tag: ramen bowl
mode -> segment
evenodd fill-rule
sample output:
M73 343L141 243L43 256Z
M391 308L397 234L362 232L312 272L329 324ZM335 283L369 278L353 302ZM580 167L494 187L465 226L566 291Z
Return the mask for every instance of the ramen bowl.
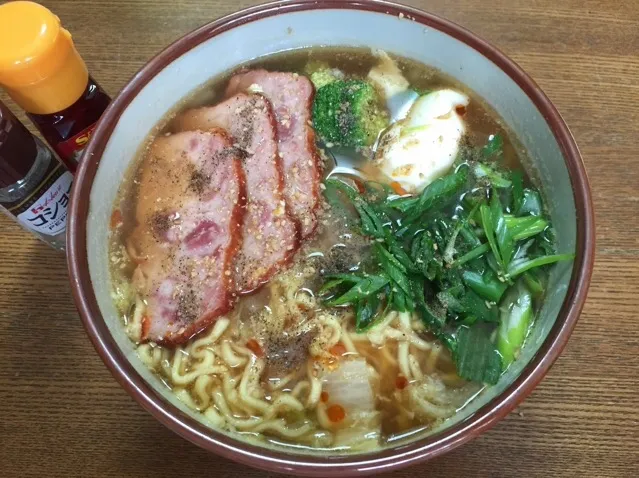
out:
M75 180L69 224L68 257L74 297L88 334L103 361L130 395L166 427L206 450L241 463L268 470L307 476L345 476L371 474L396 469L439 456L486 431L518 405L543 378L566 344L584 304L594 261L594 230L592 205L586 174L577 146L560 114L532 79L500 51L456 24L412 8L381 1L312 1L298 0L273 3L247 9L212 22L176 41L142 68L123 89L105 113L87 149ZM252 59L274 53L310 46L345 46L381 49L434 67L472 89L498 114L531 159L546 198L549 214L554 222L558 252L575 252L575 261L557 265L549 276L549 291L520 356L495 385L485 390L467 406L434 430L415 434L400 444L369 453L343 454L256 445L210 427L181 401L141 362L123 328L111 297L108 251L110 215L122 180L140 148L155 127L178 102L207 81Z

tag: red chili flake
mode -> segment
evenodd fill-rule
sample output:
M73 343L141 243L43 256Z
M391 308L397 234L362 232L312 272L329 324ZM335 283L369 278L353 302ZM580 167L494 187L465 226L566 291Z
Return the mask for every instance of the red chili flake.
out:
M364 182L358 178L354 178L352 179L360 194L362 194L366 192L366 188Z
M338 423L344 420L346 415L345 411L343 407L339 405L331 405L327 410L327 415L330 421L334 423Z
M399 195L403 195L402 196L407 194L407 191L403 188L399 182L391 182L391 184L390 185L394 192Z
M329 349L329 352L333 355L338 357L342 356L347 352L346 348L343 343L339 342L333 346Z
M329 398L329 394L327 392L323 391L324 392L321 392L320 398L321 402L325 403L328 402Z
M466 107L463 105L457 105L455 109L458 115L460 116L464 116L466 113Z
M149 317L146 315L144 315L141 320L141 337L146 337L149 331L151 325L151 321Z
M406 377L402 376L398 376L396 379L396 387L401 390L402 390L407 387L409 383Z
M259 343L254 339L249 339L246 344L246 347L258 357L263 357L264 353Z
M123 218L120 209L115 209L112 214L110 220L110 225L111 229L114 229L120 226L123 222Z

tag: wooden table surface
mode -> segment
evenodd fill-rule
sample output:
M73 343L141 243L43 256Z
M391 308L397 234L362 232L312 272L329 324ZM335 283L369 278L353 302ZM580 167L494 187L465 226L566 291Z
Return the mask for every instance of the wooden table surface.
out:
M500 47L534 77L565 117L580 147L590 176L597 218L597 260L588 302L566 350L539 387L517 410L482 437L428 464L391 474L396 477L422 476L561 476L624 477L639 476L639 214L639 0L423 0L408 2L459 22ZM49 249L0 215L0 474L5 477L119 477L268 476L207 453L170 432L141 409L116 383L95 352L83 330L70 293L64 256ZM71 32L93 75L113 96L153 54L177 38L205 22L256 2L223 0L53 0L41 2L56 12Z

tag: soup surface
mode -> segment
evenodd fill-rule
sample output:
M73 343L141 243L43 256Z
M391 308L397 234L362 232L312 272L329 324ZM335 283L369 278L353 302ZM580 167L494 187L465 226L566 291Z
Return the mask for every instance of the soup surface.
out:
M290 447L355 452L375 450L437 426L454 415L516 360L543 298L549 267L572 257L555 255L552 229L534 180L524 172L525 154L495 116L474 93L428 66L378 51L316 48L265 57L213 80L180 104L155 130L121 187L111 220L111 262L114 301L141 360L160 376L168 388L213 427L256 441Z

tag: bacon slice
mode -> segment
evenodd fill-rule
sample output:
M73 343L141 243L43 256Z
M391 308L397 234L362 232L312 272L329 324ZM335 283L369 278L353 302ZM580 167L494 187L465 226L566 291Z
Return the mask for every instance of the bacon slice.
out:
M151 146L140 169L138 197L136 208L136 226L128 239L128 249L138 263L133 279L137 292L147 302L140 340L169 344L182 343L207 327L232 307L234 292L231 274L233 260L240 246L242 221L245 211L245 180L241 162L241 156L229 135L220 129L212 132L185 132L157 138Z
M235 262L234 277L238 291L242 293L251 292L267 281L289 261L299 247L299 231L296 223L289 213L283 193L282 163L278 153L274 116L269 102L261 95L240 93L213 107L204 107L188 111L174 119L173 128L178 131L219 127L226 129L234 137L236 144L245 154L243 161L247 182L247 211L243 228L243 246Z
M314 131L311 125L311 109L314 96L314 87L308 78L293 73L271 72L261 69L252 70L234 75L227 86L226 95L230 96L242 91L254 90L259 91L271 101L276 117L280 151L283 161L285 184L285 195L287 202L300 226L303 240L312 235L317 225L317 211L320 204L321 162L316 146Z

